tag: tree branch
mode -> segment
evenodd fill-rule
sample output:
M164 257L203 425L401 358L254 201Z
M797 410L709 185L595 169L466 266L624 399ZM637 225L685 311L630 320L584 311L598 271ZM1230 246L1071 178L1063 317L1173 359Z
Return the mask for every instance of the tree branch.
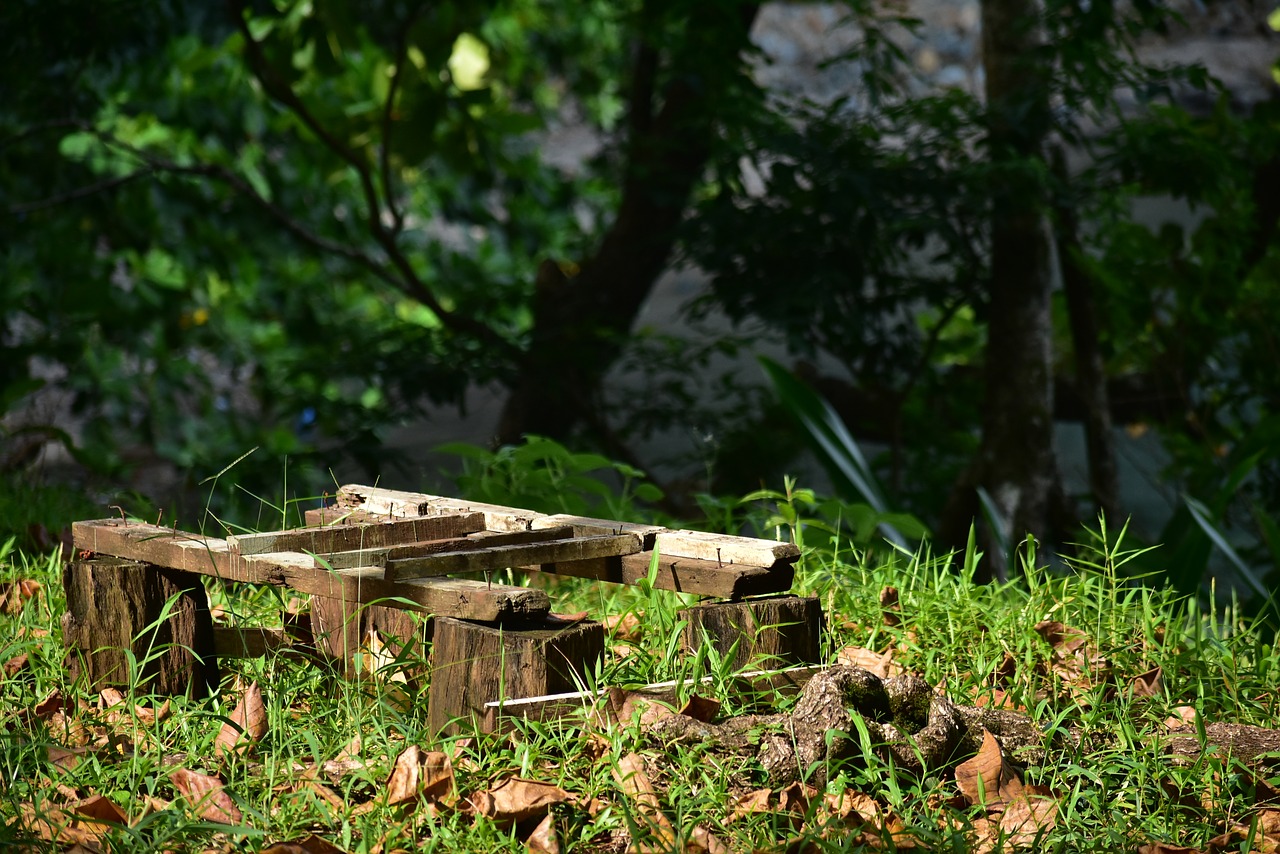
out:
M407 57L408 43L408 32L422 12L423 6L419 5L408 17L399 32L394 61L394 68L383 110L382 133L380 152L380 172L383 196L386 202L388 212L392 220L390 232L393 236L399 235L404 227L404 215L397 207L391 181L390 158L393 124L394 107Z
M148 173L144 171L138 171L102 181L39 200L10 206L6 211L11 215L24 215L72 201L114 189Z
M379 271L385 280L432 311L447 328L474 338L514 359L521 355L520 350L488 326L469 317L456 314L445 308L397 245L395 234L384 226L381 220L381 208L370 167L361 155L325 128L288 83L275 72L262 49L262 45L252 37L244 12L244 0L227 0L227 5L245 42L246 57L251 71L270 97L289 109L322 143L355 171L368 207L367 223L370 234L386 254L389 261L400 275L399 279L385 277L385 271Z

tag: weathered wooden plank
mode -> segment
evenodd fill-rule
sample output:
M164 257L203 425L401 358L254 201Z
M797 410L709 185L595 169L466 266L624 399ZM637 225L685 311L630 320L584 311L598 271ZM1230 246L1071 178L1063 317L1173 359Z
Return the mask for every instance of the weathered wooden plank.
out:
M224 540L142 524L125 524L119 519L73 523L74 547L94 553L112 555L220 578L225 581L271 584L288 587L296 591L360 604L395 599L398 607L462 619L492 620L541 615L549 612L549 599L544 591L498 585L464 579L428 579L398 583L385 580L380 569L331 571L316 567L312 555L291 552L246 556L233 554Z
M638 539L641 550L653 550L655 537L666 529L660 526L622 522L564 514L557 514L537 518L532 521L532 529L539 529L567 525L572 526L574 534L578 536L618 535L626 533L634 534Z
M590 711L607 698L610 689L591 692L570 692L525 698L493 700L484 705L481 729L486 732L509 729L515 720L549 721L564 717L576 711ZM743 672L733 677L735 693L744 694L792 695L799 692L814 676L826 669L826 664L780 670ZM642 697L650 702L658 702L674 706L681 688L687 687L687 682L677 680L651 684L627 692ZM709 687L719 677L705 677L695 684Z
M385 567L387 561L457 551L466 551L497 546L550 541L573 536L573 528L562 526L535 531L500 532L482 531L467 536L379 548L345 551L328 554L316 554L316 566L326 566L333 569L343 569L372 566Z
M577 561L635 553L640 549L635 535L625 534L596 537L580 537L549 542L494 547L476 551L464 551L387 561L386 579L399 580L449 574L487 572L512 567L556 563L560 561Z
M527 510L426 494L389 490L352 484L339 487L337 498L338 507L346 510L357 509L388 518L479 512L485 513L486 528L495 531L514 531L529 530L534 520L545 515Z
M367 549L459 537L484 530L485 521L482 513L420 517L369 524L346 524L229 536L227 541L232 551L246 556L275 552L309 552L315 554Z
M389 519L385 516L380 518L363 510L344 508L334 505L308 509L304 513L304 519L307 527L320 527L334 525L385 522Z
M794 568L791 563L781 562L771 567L759 567L740 564L718 564L713 561L660 556L654 583L654 588L727 599L735 599L748 596L787 592L794 581ZM648 578L653 552L640 552L635 554L578 561L565 561L533 567L519 567L527 571L536 571L621 584L635 585Z
M684 530L673 530L660 532L656 538L656 550L664 556L694 558L725 564L741 563L758 566L769 566L781 561L796 561L800 556L800 551L795 544L775 541Z

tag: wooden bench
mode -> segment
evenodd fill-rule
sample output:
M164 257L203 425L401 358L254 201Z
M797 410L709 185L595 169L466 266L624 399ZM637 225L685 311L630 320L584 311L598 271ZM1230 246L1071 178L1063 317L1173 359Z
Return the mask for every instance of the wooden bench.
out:
M793 544L565 515L549 515L438 496L350 485L339 488L335 505L306 511L306 528L218 538L116 518L74 523L75 556L63 573L68 606L63 629L74 667L97 686L146 677L159 693L203 692L217 687L217 655L234 648L213 629L201 576L232 582L272 585L311 597L311 620L318 648L350 673L368 631L411 640L417 627L409 612L427 613L432 645L428 716L433 730L445 731L468 717L481 729L496 726L493 704L577 690L604 653L604 631L600 621L555 618L544 590L491 583L492 572L509 569L632 584L652 578L653 587L709 597L711 601L686 610L685 646L694 647L708 640L740 667L763 662L780 665L816 663L822 615L816 599L788 596L799 552ZM240 645L260 652L284 641L282 630L246 634ZM125 649L146 666L131 675Z

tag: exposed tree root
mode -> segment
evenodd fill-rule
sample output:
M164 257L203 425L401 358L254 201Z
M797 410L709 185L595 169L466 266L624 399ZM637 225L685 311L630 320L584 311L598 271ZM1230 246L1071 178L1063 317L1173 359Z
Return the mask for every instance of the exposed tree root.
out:
M1043 763L1048 748L1065 739L1044 734L1026 715L1010 711L956 705L914 673L884 680L861 668L836 665L810 679L791 714L739 716L714 725L683 716L666 716L649 727L650 736L662 741L711 742L716 749L757 757L775 788L802 778L822 786L832 765L862 759L868 749L893 762L901 771L917 776L952 765L975 754L983 742L984 729L999 737L1006 752L1023 763Z

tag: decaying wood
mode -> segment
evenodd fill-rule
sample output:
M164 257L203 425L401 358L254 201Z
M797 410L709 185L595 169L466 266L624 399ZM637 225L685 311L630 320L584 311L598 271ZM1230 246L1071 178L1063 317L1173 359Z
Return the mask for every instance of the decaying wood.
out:
M402 582L385 581L381 569L373 568L331 571L316 567L312 556L300 553L276 553L248 556L233 554L225 540L202 537L145 524L125 523L118 519L73 523L74 547L98 554L112 555L232 581L285 586L296 591L358 604L395 601L396 607L465 619L494 620L535 617L548 613L550 604L545 591L496 585L469 579L433 578Z
M797 664L812 664L821 661L821 641L824 624L821 606L816 597L775 596L738 602L712 603L690 607L679 614L687 622L681 639L686 649L697 649L708 641L721 657L732 662L732 670L750 666L776 668Z
M452 552L467 551L506 545L546 542L573 536L573 530L565 525L541 530L509 532L482 531L462 537L421 542L382 548L340 552L316 555L316 565L336 569L376 566L385 568L388 561Z
M384 516L389 519L438 514L453 514L465 512L482 512L485 516L487 529L495 531L508 531L529 530L534 520L545 515L526 510L425 494L382 489L358 485L346 485L339 488L337 498L338 507L347 510L356 509L363 510L377 517Z
M652 552L657 535L667 529L660 526L621 522L566 514L557 514L535 518L531 523L533 530L564 525L570 526L576 536L593 536L613 534L633 534L638 538L640 550Z
M212 623L205 591L198 576L139 562L109 558L72 561L64 567L63 580L67 606L62 622L71 678L84 675L92 688L145 682L145 690L167 695L204 694L217 688L218 676ZM141 667L140 672L130 672L129 653Z
M428 717L433 732L454 731L454 719L472 719L482 729L486 721L485 706L491 701L551 694L573 689L595 666L604 652L604 629L598 621L573 621L550 617L520 628L445 618L437 619L434 631Z
M637 552L640 545L634 536L626 534L590 537L576 537L550 542L491 547L476 551L461 551L387 561L384 577L393 581L441 575L487 572L513 567L616 556Z
M757 566L771 566L779 562L794 562L801 556L798 547L791 543L683 530L657 533L655 549L663 556L694 558L725 564L741 563Z
M744 596L783 592L791 588L794 571L792 564L782 563L769 567L758 567L739 564L721 566L712 561L683 558L672 559L660 556L653 586L660 589L735 600ZM520 567L522 569L622 584L635 585L648 577L653 556L652 552L639 552L630 555L581 561L567 561L536 567Z
M408 647L422 649L431 637L433 621L414 616L412 612L400 608L381 605L364 605L338 599L316 597L312 599L311 608L312 628L317 649L326 657L335 662L346 675L357 673L356 659L371 632L376 632L397 656Z
M484 529L484 516L478 512L445 516L422 517L379 523L334 525L261 533L228 536L227 541L231 551L245 556L282 552L304 552L317 554L384 547L464 536Z
M1000 740L1004 749L1024 761L1044 761L1047 746L1063 746L1034 726L1028 717L1011 712L988 716L955 704L914 674L884 680L861 668L837 665L818 673L807 682L791 714L737 716L715 725L679 715L660 718L649 725L649 736L660 741L709 742L711 748L756 757L768 774L770 787L777 788L801 779L821 787L841 762L864 760L858 725L866 728L873 750L892 760L897 769L917 776L950 766L976 753L983 741L983 726Z
M1245 764L1273 771L1280 769L1280 730L1233 723L1216 722L1208 724L1205 728L1206 741L1202 744L1193 726L1185 726L1173 731L1167 748L1177 762L1185 763L1197 760L1207 753L1212 753L1224 759L1233 758Z

